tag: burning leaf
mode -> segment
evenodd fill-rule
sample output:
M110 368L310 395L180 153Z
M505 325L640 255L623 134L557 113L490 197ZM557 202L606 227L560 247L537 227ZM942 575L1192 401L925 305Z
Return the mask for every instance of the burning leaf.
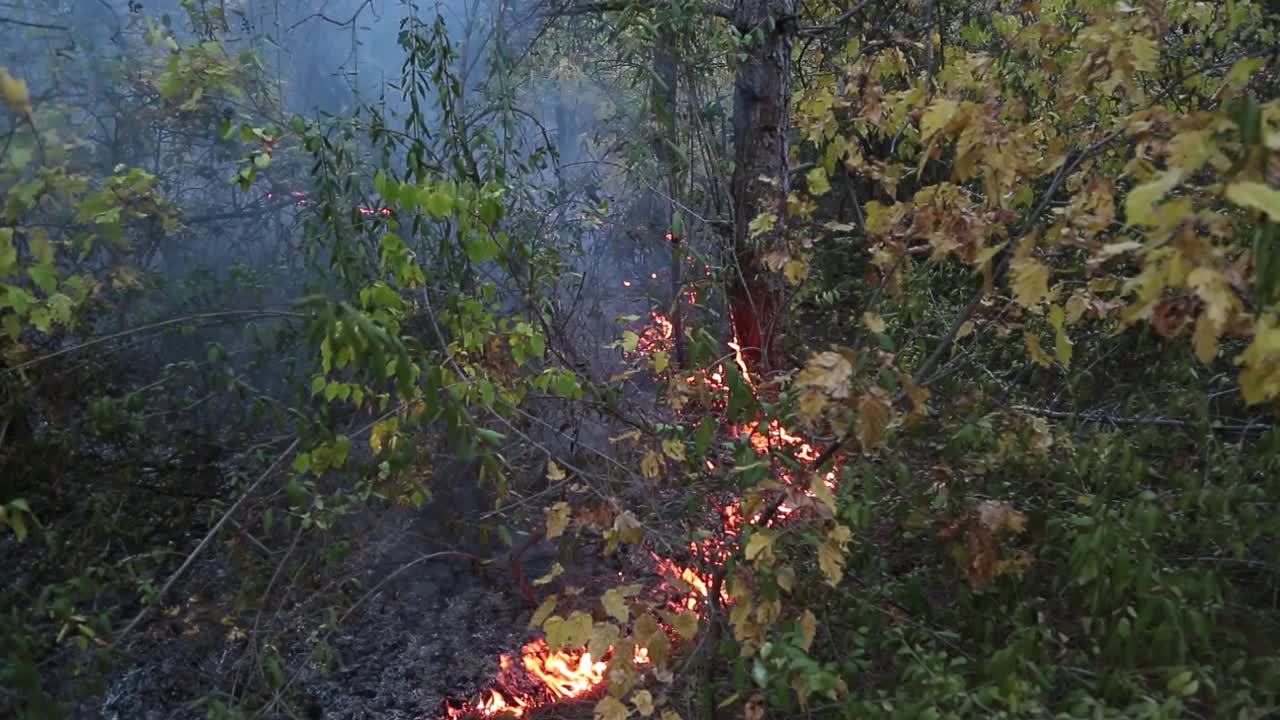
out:
M879 334L884 332L886 328L886 323L881 317L874 313L868 311L863 313L862 319L863 323L871 332Z
M555 562L546 574L534 580L533 583L536 586L541 586L549 583L564 572L564 569L559 562Z
M548 540L557 538L562 535L568 524L571 512L571 508L567 502L561 501L556 503L546 511L546 536Z
M837 524L831 529L819 550L819 564L828 585L836 588L842 578L845 559L844 551L852 536L850 529L842 524Z
M544 600L535 611L530 621L529 626L531 629L536 628L542 625L556 608L558 600L557 596L551 595Z
M596 704L593 716L595 720L626 720L630 713L627 707L622 702L611 696L605 696Z
M631 697L631 701L636 710L641 716L648 717L652 715L654 711L654 707L652 694L647 690L642 689L635 692Z
M627 622L629 618L629 612L626 599L617 588L611 588L604 593L601 600L602 605L608 614L623 623Z
M553 461L549 461L547 467L546 474L546 478L550 481L556 482L564 480L566 476L564 470Z
M806 609L800 618L799 622L802 634L802 641L800 647L807 652L810 648L816 634L817 624L817 618L811 610Z
M1033 307L1048 295L1049 268L1031 257L1024 257L1013 260L1010 264L1010 270L1012 278L1012 286L1015 301L1020 305L1027 308Z
M664 463L662 456L653 450L649 450L645 456L641 461L640 465L641 471L645 478L651 480L656 480L661 476Z
M852 364L845 356L837 352L825 351L813 355L808 361L805 368L798 374L797 381L800 385L822 389L829 397L836 399L848 399L850 392L850 383L853 371Z
M882 438L885 430L892 417L892 406L881 394L873 393L860 398L858 404L859 426L859 438L864 451L868 451L877 446Z

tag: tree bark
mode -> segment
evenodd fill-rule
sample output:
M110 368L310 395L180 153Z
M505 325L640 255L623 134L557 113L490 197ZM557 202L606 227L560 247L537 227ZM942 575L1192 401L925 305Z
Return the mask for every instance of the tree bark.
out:
M786 251L788 175L791 52L795 25L796 0L736 0L732 22L747 40L736 72L734 92L734 149L735 167L732 182L734 225L732 254L737 264L728 294L734 335L752 372L764 373L784 367L781 339L785 330L788 295L785 280L766 266L764 256L771 251ZM754 218L767 213L776 217L772 228L753 236L748 227Z

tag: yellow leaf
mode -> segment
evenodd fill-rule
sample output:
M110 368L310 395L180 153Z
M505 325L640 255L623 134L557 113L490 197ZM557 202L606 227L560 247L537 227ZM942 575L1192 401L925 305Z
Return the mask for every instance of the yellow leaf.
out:
M654 365L654 371L657 373L663 373L669 364L669 359L667 353L664 351L656 351L652 354Z
M587 645L587 650L594 660L604 657L608 650L615 645L621 636L620 628L612 623L603 622L593 625L591 637Z
M791 285L799 285L807 276L809 268L808 264L801 260L793 258L786 262L783 268L783 272L784 276Z
M529 625L531 629L541 626L554 611L557 605L557 596L551 595L544 600L536 610L531 619Z
M683 441L677 438L669 438L662 441L663 452L669 457L674 460L682 462L685 460L685 447Z
M1243 396L1247 403L1254 404L1280 397L1280 322L1274 315L1268 314L1258 322L1253 341L1237 359L1236 363L1245 366L1239 377Z
M785 591L790 592L793 590L795 583L795 570L789 566L785 565L776 569L775 578L779 587Z
M0 92L5 102L14 113L24 118L29 118L32 110L27 86L25 81L14 77L4 68L0 67Z
M916 384L909 374L899 371L899 379L905 392L912 403L912 408L911 415L916 418L927 415L928 411L928 407L927 402L932 393L926 388Z
M650 480L657 480L661 475L664 464L661 456L655 450L649 450L645 456L641 461L641 470L643 475Z
M1226 198L1235 204L1261 211L1273 222L1280 222L1280 191L1261 183L1248 181L1233 183L1226 188Z
M1073 344L1065 331L1065 312L1061 305L1054 304L1050 309L1050 322L1055 331L1055 356L1064 367L1069 367L1072 358Z
M830 487L827 486L824 476L814 472L809 485L809 491L827 510L833 514L837 511L837 506L835 497Z
M1218 353L1218 337L1220 332L1208 313L1202 313L1199 318L1192 338L1195 354L1202 364L1208 365L1215 359Z
M566 476L564 470L553 461L549 461L546 472L546 479L550 481L556 482L564 480Z
M745 555L747 560L753 562L759 567L766 567L771 564L774 558L772 547L777 536L766 530L760 530L753 533L746 546Z
M1024 257L1013 260L1010 264L1010 270L1012 278L1012 286L1015 301L1022 306L1028 308L1038 304L1048 293L1049 268L1031 257Z
M874 313L868 311L863 313L862 319L864 324L871 332L879 334L884 332L886 328L886 323L882 318Z
M831 587L836 587L842 578L845 559L844 551L852 536L850 529L843 525L838 524L833 527L819 549L819 564L827 582Z
M1146 183L1134 187L1126 197L1125 208L1127 222L1131 225L1150 225L1153 218L1156 204L1160 199L1179 184L1182 179L1184 171L1180 168L1172 168L1157 175Z
M546 511L546 533L547 539L554 539L562 535L567 526L571 512L571 508L567 502L561 501L556 503Z
M615 519L613 528L622 542L633 544L639 542L643 537L643 528L639 522L630 511L624 511L618 515Z
M532 581L534 586L541 586L549 583L564 572L564 569L559 562L555 562L546 574Z
M800 395L798 404L797 413L802 422L811 428L818 419L827 403L826 395L814 388L806 388Z
M1186 279L1186 284L1196 290L1197 295L1205 304L1203 313L1208 315L1216 327L1226 327L1241 305L1231 287L1228 279L1222 272L1212 268L1201 266L1190 272Z
M975 324L971 320L967 320L961 324L961 325L958 329L956 337L957 340L962 339L972 333L975 328Z
M682 720L681 716L677 712L669 709L662 712L660 720Z
M647 690L642 689L635 692L631 697L631 701L636 710L641 716L648 717L652 715L655 710L651 693Z
M1038 338L1029 333L1024 333L1024 341L1032 360L1043 367L1047 368L1052 365L1052 359L1045 353L1040 344Z
M953 100L942 98L933 102L923 115L920 122L920 129L921 141L926 142L938 131L948 125L957 112L959 104Z
M697 613L692 610L684 610L677 615L672 625L679 637L686 641L693 639L697 633L699 625L699 619Z
M816 635L817 619L812 610L806 609L802 615L799 621L803 637L800 646L804 651L808 651Z
M892 407L886 399L878 394L870 394L860 398L858 405L859 427L859 438L864 451L868 451L878 445L892 417Z
M595 720L626 720L630 713L626 705L614 697L606 695L595 705L593 716Z
M604 593L601 600L602 605L607 613L623 624L629 620L629 610L624 596L619 592L617 588L611 588Z

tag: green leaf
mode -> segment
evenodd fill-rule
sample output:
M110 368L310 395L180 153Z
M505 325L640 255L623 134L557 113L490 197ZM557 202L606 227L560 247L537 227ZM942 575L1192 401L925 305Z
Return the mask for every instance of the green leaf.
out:
M441 219L450 215L453 209L455 197L438 189L427 194L423 202L423 206L432 217L437 219Z
M816 196L821 196L830 191L831 187L825 169L821 167L815 167L807 173L806 178L808 188L811 195Z

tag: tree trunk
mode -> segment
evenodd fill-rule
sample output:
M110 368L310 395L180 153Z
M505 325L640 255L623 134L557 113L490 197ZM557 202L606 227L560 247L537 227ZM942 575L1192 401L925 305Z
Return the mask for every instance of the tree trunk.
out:
M675 236L673 222L677 199L680 195L678 162L674 148L676 142L677 80L676 34L664 20L654 44L653 65L654 77L651 87L650 102L655 124L654 149L660 172L664 179L663 187L667 196L659 203L664 209L663 225L666 229L671 255L669 271L672 294L670 317L672 324L677 368L686 365L681 294L681 261L684 253L683 238Z
M728 294L734 334L752 371L762 373L785 367L781 341L785 328L788 295L785 280L765 265L764 256L773 249L785 253L787 216L790 82L792 38L795 27L796 0L737 0L732 22L747 37L757 30L759 39L749 38L735 76L734 145L735 168L732 183L734 210L733 256L738 264ZM752 236L748 225L761 214L772 214L776 219L771 228Z

